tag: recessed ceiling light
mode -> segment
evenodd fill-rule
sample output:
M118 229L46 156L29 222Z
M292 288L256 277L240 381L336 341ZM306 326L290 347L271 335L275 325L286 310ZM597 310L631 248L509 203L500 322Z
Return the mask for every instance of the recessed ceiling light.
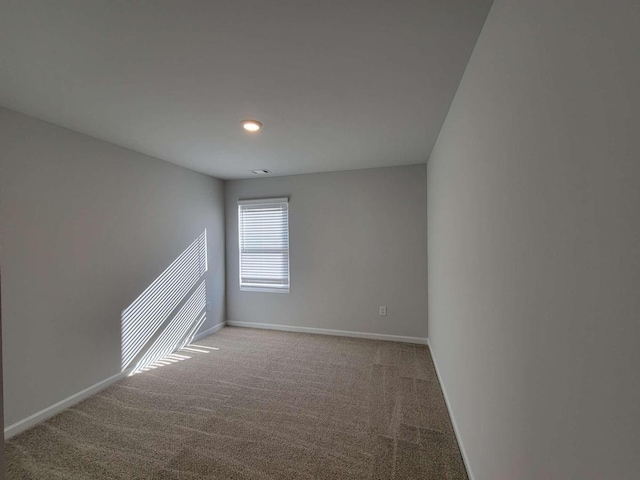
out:
M255 132L259 131L262 127L262 123L256 120L244 120L241 122L244 129L250 132Z
M257 175L262 175L271 174L272 172L268 170L264 169L258 169L256 170L252 170L251 173Z

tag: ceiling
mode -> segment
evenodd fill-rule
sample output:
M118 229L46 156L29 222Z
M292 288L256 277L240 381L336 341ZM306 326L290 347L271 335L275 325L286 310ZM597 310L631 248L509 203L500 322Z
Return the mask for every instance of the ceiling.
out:
M223 179L251 177L250 169L266 169L280 175L426 163L491 4L491 0L412 0L144 1L68 1L0 0L0 105ZM239 122L247 117L264 123L263 131L253 135L243 131Z

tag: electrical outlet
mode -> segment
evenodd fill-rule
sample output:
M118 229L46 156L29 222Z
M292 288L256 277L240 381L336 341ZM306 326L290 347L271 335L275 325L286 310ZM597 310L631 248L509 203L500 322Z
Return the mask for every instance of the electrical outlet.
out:
M382 316L386 316L387 314L387 307L385 306L379 306L379 315Z
M211 302L207 302L206 305L206 310L209 311L211 310Z

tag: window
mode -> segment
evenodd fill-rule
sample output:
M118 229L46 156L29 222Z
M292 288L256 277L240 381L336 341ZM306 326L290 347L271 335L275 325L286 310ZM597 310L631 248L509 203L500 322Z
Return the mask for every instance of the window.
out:
M255 291L288 293L290 284L289 277L289 238L288 215L288 197L256 200L242 200L238 202L239 248L240 266L240 289L244 291Z

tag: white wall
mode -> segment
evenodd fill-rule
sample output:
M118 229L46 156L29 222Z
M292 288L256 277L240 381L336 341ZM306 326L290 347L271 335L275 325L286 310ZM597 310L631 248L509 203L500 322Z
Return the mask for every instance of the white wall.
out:
M231 321L261 323L418 337L427 337L426 309L426 169L424 165L413 166L231 181L226 183L227 267L227 319ZM238 282L238 250L237 199L290 197L290 250L291 288L289 294L240 292ZM379 305L387 305L387 317L378 315Z
M640 471L640 62L640 4L635 0L495 0L428 165L429 336L475 480L580 479L637 479Z
M5 109L0 109L0 225L2 248L2 317L4 361L5 425L9 425L121 371L121 313L206 227L208 236L207 298L212 305L202 331L224 320L224 237L223 182Z

